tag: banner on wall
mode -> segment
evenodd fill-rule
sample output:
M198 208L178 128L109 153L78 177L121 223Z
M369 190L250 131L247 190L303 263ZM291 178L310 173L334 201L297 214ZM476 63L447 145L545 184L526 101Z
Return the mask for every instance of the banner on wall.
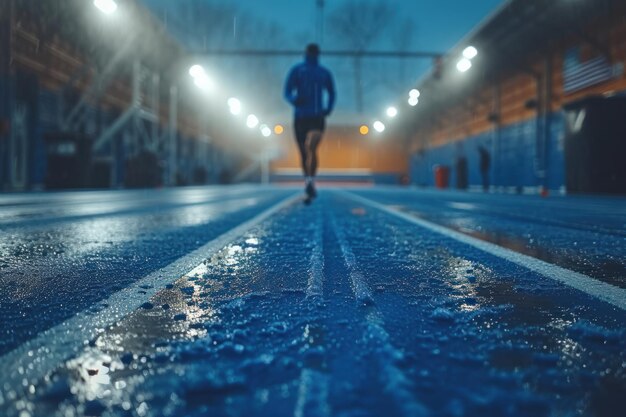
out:
M565 93L571 93L602 82L608 81L620 75L623 70L623 66L613 65L603 56L599 56L583 61L581 57L581 47L572 47L566 51L564 58L563 69L563 87Z

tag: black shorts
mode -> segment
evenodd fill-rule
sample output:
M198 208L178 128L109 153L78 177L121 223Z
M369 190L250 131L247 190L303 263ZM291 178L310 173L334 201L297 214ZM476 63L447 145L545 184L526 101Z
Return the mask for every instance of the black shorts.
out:
M294 123L296 138L298 142L303 144L306 140L307 136L310 131L319 131L323 132L325 129L325 119L322 115L318 117L296 118Z

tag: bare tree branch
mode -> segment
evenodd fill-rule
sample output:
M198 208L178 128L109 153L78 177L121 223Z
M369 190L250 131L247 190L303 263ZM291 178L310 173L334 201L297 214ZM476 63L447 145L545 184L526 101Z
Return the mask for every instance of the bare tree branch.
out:
M329 16L329 32L337 43L356 51L363 51L375 45L389 28L394 20L396 13L389 4L381 0L373 0L361 1L351 0L341 5L332 11ZM362 58L356 56L353 60L353 68L356 111L362 114L364 106L364 89L365 83L363 77Z

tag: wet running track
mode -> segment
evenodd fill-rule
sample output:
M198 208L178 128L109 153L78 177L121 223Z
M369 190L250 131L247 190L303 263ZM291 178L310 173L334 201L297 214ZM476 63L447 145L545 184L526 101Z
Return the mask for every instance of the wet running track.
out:
M303 206L299 190L282 187L236 186L140 191L10 194L0 195L0 415L15 416L503 416L622 416L626 402L626 199L594 197L541 197L427 191L405 188L322 189L312 206Z

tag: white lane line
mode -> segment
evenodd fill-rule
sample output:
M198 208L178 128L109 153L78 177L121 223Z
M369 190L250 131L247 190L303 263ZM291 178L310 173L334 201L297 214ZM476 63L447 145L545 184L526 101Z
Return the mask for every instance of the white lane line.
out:
M333 216L331 222L352 281L352 288L357 301L362 304L366 304L369 311L365 314L367 329L364 338L365 342L372 347L372 351L379 363L381 372L380 376L384 384L384 390L393 399L401 411L401 415L420 417L430 415L426 407L413 396L414 386L397 364L404 356L402 352L392 345L389 334L384 328L384 317L374 304L371 292L359 268L352 250L343 232L338 226Z
M353 200L445 236L463 243L516 264L551 279L583 292L591 296L604 301L623 310L626 310L626 289L609 284L580 273L522 254L513 251L489 242L483 241L425 220L414 217L371 200L346 191L341 191L340 193Z
M301 373L298 396L294 413L294 417L322 417L331 415L330 405L328 403L328 375L314 369L304 368Z
M41 333L35 338L28 341L0 358L0 380L4 385L0 387L0 398L2 398L2 391L25 390L30 384L34 384L52 371L67 358L78 353L89 341L98 335L101 330L118 321L138 308L167 284L172 283L236 239L242 237L245 233L301 197L300 192L278 203L251 219L221 235L185 256L139 280L128 287L113 294L107 299L98 303L107 306L97 311L84 310L62 323ZM140 295L139 290L146 292Z
M328 375L318 370L309 368L304 368L301 373L299 384L298 397L294 413L294 417L325 417L331 415L331 409L328 400ZM324 266L323 245L323 221L320 215L318 215L313 238L314 246L310 258L309 273L309 277L306 290L306 298L318 301L323 301L323 282L324 278L323 271ZM305 338L307 337L305 330Z
M321 297L323 294L323 270L324 266L323 247L323 222L320 214L315 226L313 240L314 244L310 259L309 276L306 291L306 298L315 297Z
M346 265L348 269L352 285L353 291L358 302L362 304L373 304L373 299L370 290L366 283L362 274L357 265L355 256L347 241L344 233L338 226L334 217L331 217L331 223L334 231L339 243Z

